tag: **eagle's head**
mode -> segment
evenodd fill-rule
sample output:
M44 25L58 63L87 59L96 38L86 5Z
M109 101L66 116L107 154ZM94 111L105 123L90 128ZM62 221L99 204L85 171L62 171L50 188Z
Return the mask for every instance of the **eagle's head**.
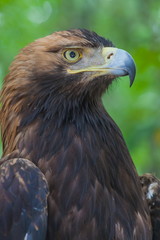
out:
M85 108L84 112L90 111L92 112L98 110L91 110L94 106L101 105L101 95L109 85L115 78L120 76L129 75L130 79L130 85L132 85L135 75L135 65L131 56L125 51L114 47L112 43L104 38L99 36L95 33L87 30L78 29L73 30L56 32L50 35L35 41L21 50L11 65L9 74L6 76L2 93L2 108L1 112L3 116L1 122L2 126L8 133L10 124L19 126L23 119L23 125L29 124L39 117L46 119L50 119L54 117L61 119L66 119L66 116L72 118L73 113L75 116L83 114L81 110Z
M66 99L71 97L75 98L75 94L80 97L88 95L96 97L101 95L111 82L115 78L120 76L129 75L130 79L130 85L132 85L135 75L135 64L130 54L123 50L115 48L111 42L91 31L77 29L79 30L73 30L56 32L46 37L37 40L24 48L13 63L10 69L12 76L7 78L12 78L12 83L15 78L19 87L27 87L30 97L38 93L43 92L43 95L48 95L65 96Z

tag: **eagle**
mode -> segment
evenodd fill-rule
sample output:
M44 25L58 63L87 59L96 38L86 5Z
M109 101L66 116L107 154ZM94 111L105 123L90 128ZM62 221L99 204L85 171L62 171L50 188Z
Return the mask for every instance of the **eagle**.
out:
M136 71L134 60L129 53L124 50L116 48L111 41L104 38L91 31L84 29L71 29L73 30L55 32L48 36L38 39L21 50L11 65L10 70L4 81L1 98L2 106L0 116L3 147L3 154L0 164L0 240L113 240L143 240L160 239L154 237L152 224L158 229L159 215L153 222L150 207L154 193L153 187L159 190L159 181L147 175L139 178L120 130L103 106L101 98L114 79L128 75L130 79L130 85L132 85L135 77ZM160 201L159 198L153 207L157 206ZM149 195L150 203L146 200Z

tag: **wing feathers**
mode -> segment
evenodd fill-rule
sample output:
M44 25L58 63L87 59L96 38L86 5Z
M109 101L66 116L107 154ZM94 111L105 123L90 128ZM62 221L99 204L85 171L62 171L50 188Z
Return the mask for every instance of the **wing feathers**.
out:
M20 158L16 158L14 159L8 160L2 163L0 167L0 209L0 239L7 240L30 240L34 239L39 240L44 240L46 235L47 221L47 206L48 186L44 176L41 172L33 163L28 160Z

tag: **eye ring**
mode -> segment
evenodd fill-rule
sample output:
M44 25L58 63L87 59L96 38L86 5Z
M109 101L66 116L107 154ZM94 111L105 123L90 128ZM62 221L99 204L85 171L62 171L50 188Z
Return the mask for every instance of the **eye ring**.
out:
M78 61L82 56L82 52L81 54L80 50L74 49L68 49L63 51L63 56L66 61L70 63L74 63Z

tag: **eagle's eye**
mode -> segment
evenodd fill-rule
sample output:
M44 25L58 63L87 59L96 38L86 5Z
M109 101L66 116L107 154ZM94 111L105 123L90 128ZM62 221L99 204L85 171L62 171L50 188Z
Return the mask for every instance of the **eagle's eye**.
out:
M78 61L82 56L82 52L81 54L80 50L70 49L66 50L63 52L64 59L68 61L66 62L74 63Z

